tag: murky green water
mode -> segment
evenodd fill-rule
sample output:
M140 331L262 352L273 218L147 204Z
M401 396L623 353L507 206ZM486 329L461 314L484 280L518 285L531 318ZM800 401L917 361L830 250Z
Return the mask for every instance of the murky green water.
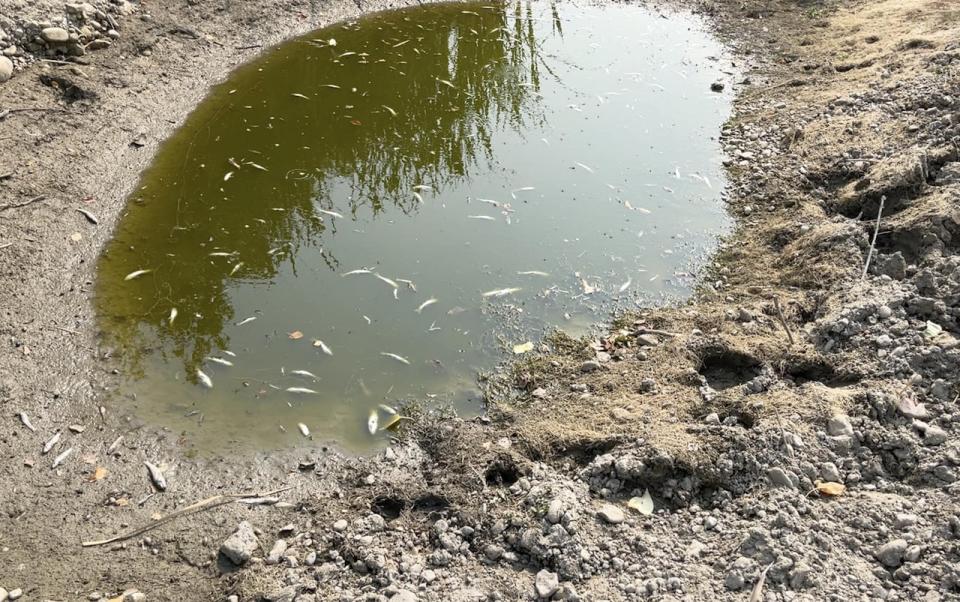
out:
M361 451L385 436L367 433L370 409L408 399L453 403L465 412L480 411L475 377L551 326L580 332L617 307L685 294L691 266L706 253L726 221L718 200L723 185L715 136L728 111L728 98L708 91L723 69L722 50L693 19L619 5L602 8L536 3L440 5L386 13L327 28L268 52L217 88L162 149L142 180L99 266L97 305L106 341L114 346L125 372L117 394L138 418L173 428L200 449L223 449L232 445L278 446L298 442L300 422L318 436Z

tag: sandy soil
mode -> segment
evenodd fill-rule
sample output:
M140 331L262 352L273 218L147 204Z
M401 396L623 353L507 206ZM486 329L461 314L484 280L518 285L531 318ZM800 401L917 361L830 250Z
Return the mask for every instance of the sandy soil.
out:
M0 396L0 586L36 600L96 599L136 589L150 600L328 600L731 599L808 600L945 600L960 597L959 410L960 335L960 155L960 7L937 0L676 2L704 14L737 52L743 73L723 82L738 92L734 116L721 133L728 156L728 203L738 225L701 279L700 293L689 304L616 317L608 334L591 340L547 337L547 349L503 369L489 382L489 415L471 422L436 415L413 421L400 440L375 458L347 458L321 447L259 457L191 459L182 455L175 434L143 425L104 399L114 380L111 352L99 346L89 294L95 261L138 175L157 148L210 87L262 47L323 24L401 3L189 1L105 5L119 33L110 46L61 63L18 54L14 78L0 85ZM281 490L263 504L220 504L111 544L81 548L81 542L123 535L210 496ZM9 35L17 19L62 19L62 5L0 0L0 25ZM239 568L219 551L242 519L257 528L251 559ZM144 461L158 465L169 484L163 493L152 485ZM648 491L657 511L652 516L628 506ZM42 447L59 431L61 438L46 455Z

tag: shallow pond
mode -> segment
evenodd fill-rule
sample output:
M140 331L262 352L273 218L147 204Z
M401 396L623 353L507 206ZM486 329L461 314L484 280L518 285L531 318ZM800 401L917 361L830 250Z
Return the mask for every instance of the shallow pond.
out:
M659 14L639 6L525 3L435 5L383 13L327 28L275 48L216 88L161 150L144 175L98 267L97 306L103 335L124 367L116 394L138 419L171 427L197 449L224 449L234 445L276 447L301 441L300 422L316 436L360 451L383 439L391 416L380 404L394 407L408 399L452 404L467 414L481 410L476 376L554 327L581 333L616 308L684 296L693 270L727 223L719 199L723 184L716 133L729 112L729 98L710 91L710 83L723 76L722 48L692 16Z

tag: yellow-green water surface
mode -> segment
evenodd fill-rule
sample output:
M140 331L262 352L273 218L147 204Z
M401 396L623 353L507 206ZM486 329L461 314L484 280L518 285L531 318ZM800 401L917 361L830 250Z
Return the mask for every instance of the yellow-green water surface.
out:
M691 282L689 275L727 223L719 199L723 185L716 134L728 113L730 99L710 91L710 83L723 77L722 49L694 18L627 6L525 3L436 5L384 13L323 29L269 51L216 88L161 150L140 183L98 267L97 306L104 337L124 366L117 397L141 420L170 427L199 449L221 450L238 445L271 448L302 442L300 422L316 437L362 452L386 436L368 431L371 410L383 426L390 414L377 406L410 399L454 405L465 413L481 411L476 376L553 326L579 333L617 308L683 296Z

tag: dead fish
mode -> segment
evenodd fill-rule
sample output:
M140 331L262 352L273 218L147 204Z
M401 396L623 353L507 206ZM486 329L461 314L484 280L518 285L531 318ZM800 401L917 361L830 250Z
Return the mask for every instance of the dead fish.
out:
M456 89L456 86L449 81L443 79L437 78L438 82L447 86L451 88L452 89Z
M432 322L429 328L428 327L428 332L432 332L441 330L441 328L436 326L436 321Z
M213 384L211 378L201 370L198 369L196 372L197 377L201 384L207 388L213 388Z
M329 216L342 219L344 216L338 212L327 210L322 209L318 209L319 212Z
M146 460L144 464L147 468L151 480L155 486L160 491L165 491L167 488L167 482L159 467Z
M397 410L392 407L388 405L384 404L378 404L378 407L387 413L393 415L397 414Z
M232 357L236 357L236 355L234 352L227 350L223 350L223 353Z
M74 451L72 447L66 450L54 458L51 468L55 469L65 461L69 455Z
M713 189L710 180L705 176L698 174L691 173L689 175L690 177L701 181L706 184L708 188Z
M583 295L589 295L595 293L598 289L594 286L590 284L583 278L581 278L581 283L583 290Z
M414 282L410 280L397 278L396 281L399 282L406 284L408 288L412 290L413 292L417 292L417 289Z
M168 324L172 325L178 314L178 312L177 308L172 308L170 311L168 320Z
M622 293L623 292L625 291L631 286L632 282L632 278L628 276L628 280L619 287L618 292Z
M419 204L424 204L424 200L422 196L417 192L413 190L412 194Z
M476 200L484 203L489 204L495 207L499 207L500 205L501 204L497 201L492 199L481 198L477 198Z
M244 262L238 262L238 263L234 265L229 274L229 276L233 276L244 264Z
M236 325L234 326L242 326L251 322L257 319L257 317L256 316L252 316L238 322L234 324Z
M61 437L61 433L62 432L58 431L45 443L42 449L42 454L44 455L50 452L50 451L59 441Z
M310 437L310 431L308 427L303 423L298 423L298 427L301 433L304 437Z
M393 353L385 352L381 352L380 355L394 359L406 365L410 365L410 361L403 357L399 355Z
M397 115L397 112L393 109L390 107L386 105L380 105L384 108L394 117L398 116Z
M416 309L416 313L420 313L427 307L433 304L438 302L438 299L432 298L425 301Z
M234 253L228 252L223 252L220 251L216 252L212 252L208 254L208 256L213 257L231 257L235 254Z
M470 219L474 219L490 221L495 221L495 218L491 216L485 215L468 215L467 218Z
M344 277L352 275L365 274L369 274L373 273L371 270L363 268L359 269L352 270L341 275Z
M399 300L398 291L399 290L395 288L394 290L393 288L393 296L395 300Z
M291 96L302 99L309 100L309 97L301 93L292 93Z
M521 271L516 273L519 275L530 275L535 276L548 277L550 274L542 271L532 270L527 271Z
M433 190L432 186L428 185L415 185L414 187L413 185L413 190L418 191L433 191Z
M379 419L377 412L374 408L369 411L367 422L367 428L370 435L374 435L377 431Z
M25 412L20 412L18 415L23 425L31 431L36 433L36 428L33 426L31 421L28 416Z
M575 164L590 173L595 173L595 170L591 167L587 165L580 162L575 162Z
M290 374L307 377L312 378L316 380L320 379L314 374L306 370L291 370Z
M267 168L261 165L254 162L246 162L246 165L253 167L258 170L266 172L269 171Z
M395 281L383 276L378 273L374 272L375 277L386 283L396 289L399 285Z
M95 225L99 223L99 222L95 215L90 212L86 210L81 208L75 209L80 213L91 223Z
M284 390L289 393L302 394L317 394L317 391L308 388L300 387L289 387Z
M500 297L504 296L521 291L523 289L515 287L509 288L497 289L485 292L481 296L485 298L492 297Z
M372 322L372 321L368 316L364 315L361 315L369 326Z
M338 89L342 88L338 85L334 84L323 84L319 87L325 87L334 89ZM343 56L351 54L356 54L354 53L346 53Z
M328 346L321 340L317 339L313 341L313 346L321 349L323 353L329 356L333 356L333 353L329 346Z
M234 172L233 171L229 171L224 175L223 180L224 182L228 181L234 176Z
M231 361L217 357L209 356L205 357L205 361L216 363L221 365L231 367L234 365Z
M241 167L234 158L230 157L227 160L230 165L239 170Z
M535 187L529 186L524 186L526 187L522 187L515 189L511 190L511 194L512 198L516 199L516 193L518 192L531 191L535 190Z
M127 274L124 278L125 281L129 281L140 277L148 273L152 272L152 269L139 269Z

